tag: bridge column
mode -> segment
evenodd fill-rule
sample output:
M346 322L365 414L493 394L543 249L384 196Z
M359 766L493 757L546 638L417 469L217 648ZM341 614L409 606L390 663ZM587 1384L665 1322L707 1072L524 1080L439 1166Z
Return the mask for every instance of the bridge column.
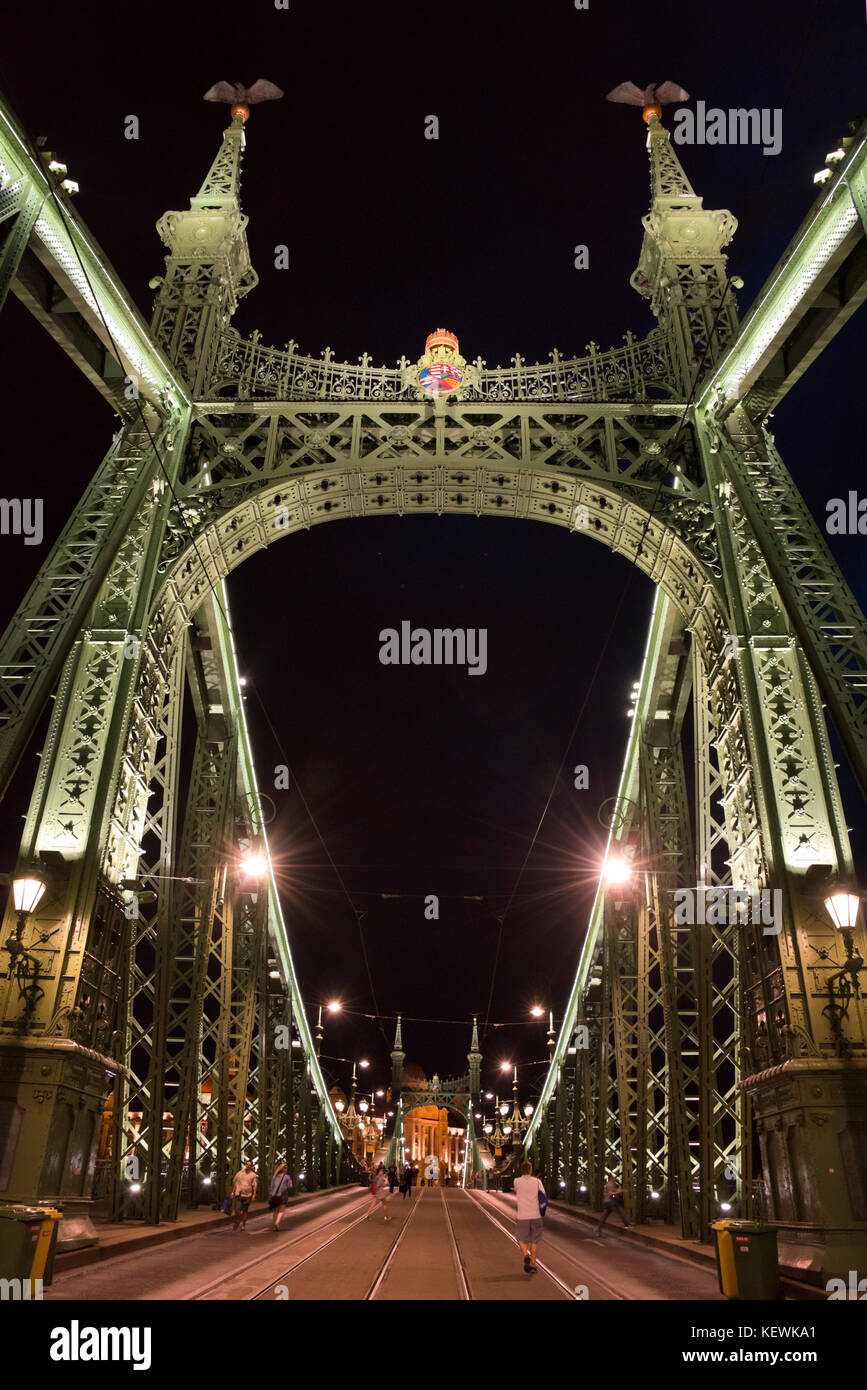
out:
M740 435L733 427L726 445L699 421L699 434L713 507L732 625L730 654L712 672L710 686L718 734L734 884L776 891L779 909L771 929L751 923L742 929L746 997L750 1026L746 1075L739 1083L752 1096L759 1127L765 1137L766 1185L772 1216L783 1225L787 1257L819 1279L854 1269L867 1237L864 1137L867 1132L867 1017L853 985L867 952L863 923L847 935L836 932L821 902L831 882L852 883L851 853L816 678L795 629L806 601L782 572L772 573L768 551L742 504L735 482L755 453L751 428ZM730 694L735 672L738 696Z
M66 1206L61 1242L87 1243L95 1238L89 1215L101 1107L117 1066L129 1020L130 954L139 940L164 932L169 902L162 876L171 872L182 666L179 652L169 656L152 641L147 618L172 496L162 485L150 485L121 543L84 626L75 638L60 681L22 840L18 870L41 872L48 886L44 898L20 930L11 902L0 934L11 965L0 987L0 1099L9 1121L0 1198L6 1201L54 1200ZM154 1144L163 1120L143 1115L149 1129L141 1144ZM177 471L179 440L165 452L169 478ZM156 909L143 906L143 893L157 898ZM149 806L149 790L159 788L155 804ZM127 879L135 884L134 894L122 887Z
M710 1179L691 1158L689 1141L708 1119L700 1114L699 1036L710 1024L701 1014L693 927L676 927L673 892L691 881L694 867L679 728L671 727L670 720L658 720L642 732L639 781L642 812L642 861L645 865L645 900L641 914L641 943L639 973L645 981L642 1002L647 1011L642 1034L647 1048L648 1087L645 1108L649 1120L645 1188L663 1186L666 1219L680 1220L684 1238L697 1239L700 1232L698 1199L692 1188L696 1176L701 1190ZM646 1198L642 1218L659 1209L652 1198ZM686 1069L691 1072L690 1107L687 1111ZM679 1212L675 1207L675 1194L679 1193Z

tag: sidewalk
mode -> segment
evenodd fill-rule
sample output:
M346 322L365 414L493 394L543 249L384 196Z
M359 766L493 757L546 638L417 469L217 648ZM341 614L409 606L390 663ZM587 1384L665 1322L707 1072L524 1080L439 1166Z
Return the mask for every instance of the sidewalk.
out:
M627 1231L612 1215L605 1224L605 1231L635 1244L660 1251L669 1257L678 1259L716 1271L716 1258L714 1245L683 1239L679 1226L654 1222L652 1226L632 1226ZM781 1271L781 1284L788 1297L801 1300L826 1301L827 1293L824 1288L792 1278ZM549 1207L558 1213L588 1226L595 1226L602 1217L602 1212L593 1212L586 1208L579 1208L557 1200L550 1200Z
M117 1222L93 1220L99 1236L99 1244L59 1253L55 1256L55 1270L59 1273L122 1255L155 1247L172 1241L229 1225L232 1218L210 1207L182 1210L176 1222L165 1221L155 1226L136 1220ZM290 1198L286 1206L291 1208L324 1194L360 1188L357 1183L348 1183L307 1193L302 1193ZM250 1207L249 1216L254 1217L269 1211L267 1201L257 1202Z

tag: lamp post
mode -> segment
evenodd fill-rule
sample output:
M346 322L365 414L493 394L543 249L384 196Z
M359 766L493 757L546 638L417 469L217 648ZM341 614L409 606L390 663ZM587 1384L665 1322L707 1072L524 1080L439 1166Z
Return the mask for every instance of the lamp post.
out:
M10 976L14 976L18 987L19 998L24 1000L26 1020L32 1014L39 999L44 993L38 982L40 963L37 957L26 950L23 941L23 933L28 917L37 907L45 892L45 884L41 877L32 872L15 878L12 883L14 907L18 915L15 934L9 937L4 948L10 954Z
M845 954L845 961L841 968L828 976L827 983L829 1001L823 1011L829 1019L834 1037L838 1055L843 1055L846 1045L842 1029L842 1020L847 1019L851 1000L859 998L861 991L859 976L866 963L860 953L853 945L852 934L857 924L860 907L860 897L846 886L835 885L824 900L824 905L835 927L842 937Z

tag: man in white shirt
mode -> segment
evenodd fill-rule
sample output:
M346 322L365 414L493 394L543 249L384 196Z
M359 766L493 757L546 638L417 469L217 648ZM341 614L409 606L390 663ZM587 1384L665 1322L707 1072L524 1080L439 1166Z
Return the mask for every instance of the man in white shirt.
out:
M522 1250L524 1271L528 1273L537 1272L536 1257L537 1245L541 1241L543 1225L539 1202L539 1192L545 1195L542 1183L532 1172L532 1164L526 1160L522 1166L522 1175L515 1180L514 1187L517 1203L516 1237Z

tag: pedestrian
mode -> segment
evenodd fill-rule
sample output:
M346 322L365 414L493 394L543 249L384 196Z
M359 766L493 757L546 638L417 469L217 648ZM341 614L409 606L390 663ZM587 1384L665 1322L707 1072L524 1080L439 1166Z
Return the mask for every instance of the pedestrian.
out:
M378 1203L382 1204L384 1219L387 1223L390 1219L387 1213L387 1202L390 1194L387 1174L381 1161L371 1177L370 1190L372 1199L371 1204L365 1215L365 1219L369 1219L371 1215L375 1210Z
M544 1206L547 1206L547 1198L541 1181L533 1175L532 1164L526 1160L522 1166L522 1175L515 1180L513 1185L517 1200L516 1225L516 1236L522 1252L524 1271L528 1273L537 1272L536 1255L538 1244L541 1240L543 1227L542 1218L544 1208L540 1200L540 1194L544 1201Z
M631 1225L626 1216L623 1200L623 1189L614 1177L610 1175L605 1185L603 1197L603 1214L596 1229L601 1230L612 1211L617 1211L626 1229L630 1229Z
M417 1185L418 1181L419 1171L414 1161L411 1163L410 1180L410 1196L412 1196L412 1189Z
M393 1193L398 1181L398 1176L396 1164L393 1161L389 1166L387 1173L388 1182L390 1195L393 1195Z
M292 1181L289 1175L286 1163L282 1163L276 1169L272 1178L269 1193L269 1208L273 1211L274 1217L273 1227L275 1231L279 1231L281 1218L287 1206L289 1196L292 1186Z
M235 1176L232 1187L233 1209L233 1230L237 1230L240 1224L240 1229L245 1230L248 1212L252 1201L255 1197L258 1184L258 1179L251 1159L247 1159L244 1166Z
M411 1169L409 1164L405 1163L401 1168L400 1175L399 1189L405 1201L407 1195L411 1190Z

